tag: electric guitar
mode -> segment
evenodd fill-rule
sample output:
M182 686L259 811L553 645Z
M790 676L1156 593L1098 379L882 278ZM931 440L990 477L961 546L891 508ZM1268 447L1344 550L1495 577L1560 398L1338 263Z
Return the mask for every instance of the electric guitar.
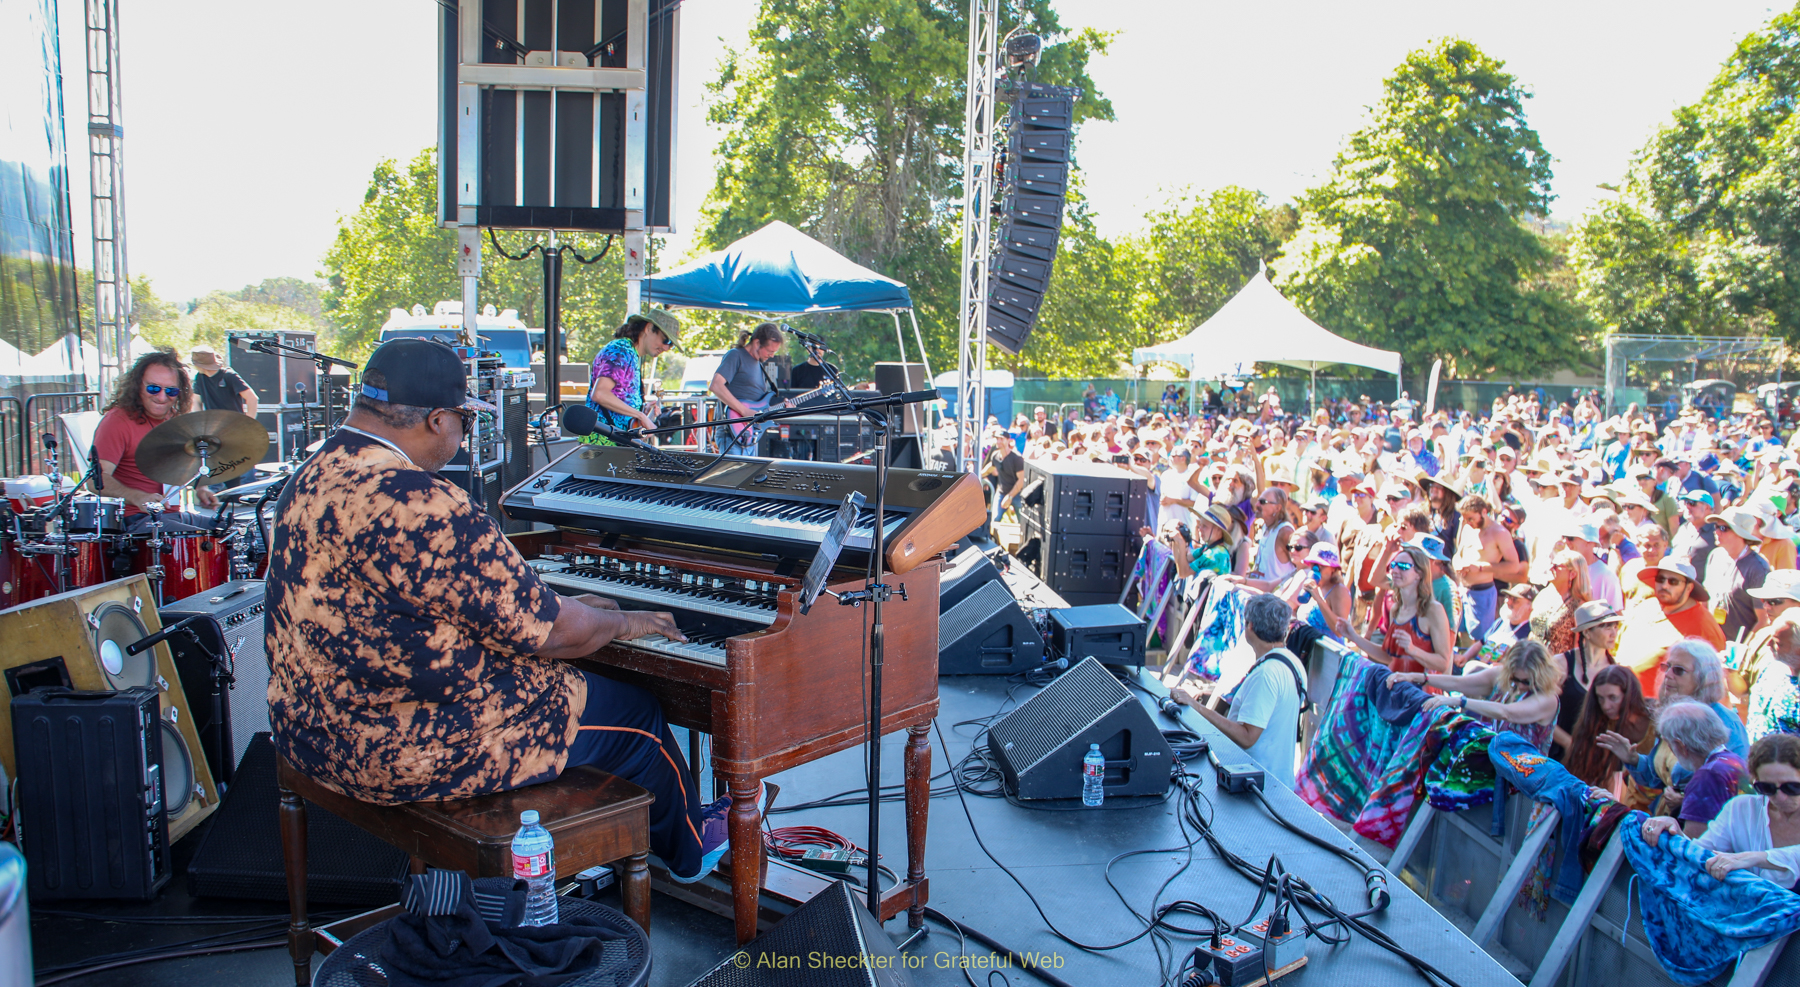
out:
M763 432L774 426L774 422L742 422L720 428L720 446L734 445L741 449L754 453ZM760 414L778 404L791 404L796 407L805 405L825 395L834 385L828 382L819 387L788 399L779 398L779 391L771 390L764 397L742 402L752 415ZM725 408L728 415L731 409Z

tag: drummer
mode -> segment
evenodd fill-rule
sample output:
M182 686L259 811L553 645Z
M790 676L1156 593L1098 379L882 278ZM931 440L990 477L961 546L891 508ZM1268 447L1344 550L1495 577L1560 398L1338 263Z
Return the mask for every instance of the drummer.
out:
M161 351L142 355L120 379L95 433L94 448L100 470L99 494L125 500L127 532L146 530L150 518L143 507L165 499L164 486L148 477L139 468L135 452L145 436L157 426L169 420L187 406L193 390L186 369L177 356ZM164 520L210 530L212 517L172 509L163 513ZM195 491L201 507L212 509L219 503L213 493L203 487Z

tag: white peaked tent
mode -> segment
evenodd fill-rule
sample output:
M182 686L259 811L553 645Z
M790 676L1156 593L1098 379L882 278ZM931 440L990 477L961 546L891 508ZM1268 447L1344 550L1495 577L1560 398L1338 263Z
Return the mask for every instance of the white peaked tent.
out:
M1264 271L1259 271L1237 294L1209 319L1178 340L1133 350L1133 364L1170 363L1187 368L1189 380L1247 375L1256 362L1273 363L1307 370L1316 376L1318 368L1341 363L1400 374L1401 355L1344 339L1317 325L1302 313L1271 284Z

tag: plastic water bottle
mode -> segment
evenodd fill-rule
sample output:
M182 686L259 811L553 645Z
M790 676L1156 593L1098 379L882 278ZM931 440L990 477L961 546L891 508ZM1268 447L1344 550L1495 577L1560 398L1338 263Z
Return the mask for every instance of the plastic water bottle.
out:
M1105 760L1098 744L1090 744L1090 748L1083 760L1083 777L1082 800L1085 806L1092 807L1101 805L1104 797L1103 784L1105 768Z
M555 865L552 837L540 823L537 810L524 810L520 816L521 826L511 842L514 878L527 882L529 888L522 925L535 926L555 924L559 921L559 910L554 888Z

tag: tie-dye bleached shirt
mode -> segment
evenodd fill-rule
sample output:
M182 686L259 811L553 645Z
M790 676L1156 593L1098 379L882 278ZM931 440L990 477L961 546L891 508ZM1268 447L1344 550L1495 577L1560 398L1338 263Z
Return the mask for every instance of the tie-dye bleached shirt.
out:
M590 370L590 394L593 381L603 377L612 381L614 394L632 409L643 410L644 400L641 379L641 359L632 341L627 338L615 338L600 349L593 360ZM634 419L602 407L590 397L586 401L587 406L596 411L602 423L620 431L638 426ZM589 444L610 445L614 443L595 435L581 437L583 442Z
M393 803L465 797L549 780L561 773L586 697L585 681L572 667L532 656L547 639L561 605L490 518L458 486L408 463L382 443L347 430L338 432L297 473L278 502L267 588L266 640L271 666L268 694L275 745L294 766L328 787L371 802Z

